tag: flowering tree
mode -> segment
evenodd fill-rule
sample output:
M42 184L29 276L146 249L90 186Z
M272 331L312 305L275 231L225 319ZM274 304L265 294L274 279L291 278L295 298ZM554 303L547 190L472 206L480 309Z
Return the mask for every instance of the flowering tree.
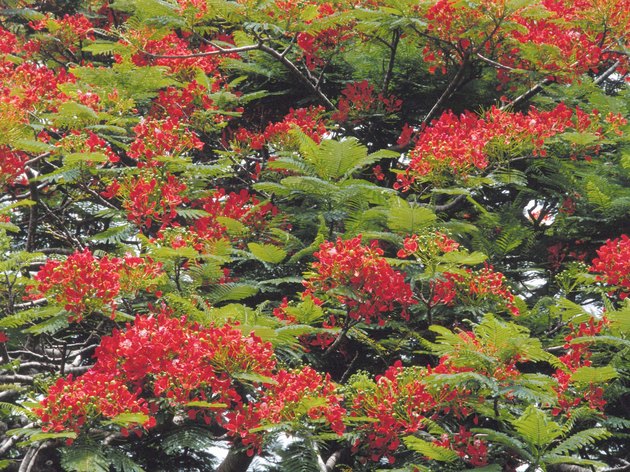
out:
M618 471L630 469L630 301L630 155L628 149L628 0L391 1L387 0L142 0L8 1L0 13L0 404L0 467L18 472L41 471L304 470L326 472L347 470Z

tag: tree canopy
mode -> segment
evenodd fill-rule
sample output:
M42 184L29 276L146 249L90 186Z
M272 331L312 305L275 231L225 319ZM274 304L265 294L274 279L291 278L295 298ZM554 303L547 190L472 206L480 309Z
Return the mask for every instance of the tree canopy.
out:
M630 0L4 0L0 20L0 468L17 472L260 471L555 471L630 470L630 160L628 113Z

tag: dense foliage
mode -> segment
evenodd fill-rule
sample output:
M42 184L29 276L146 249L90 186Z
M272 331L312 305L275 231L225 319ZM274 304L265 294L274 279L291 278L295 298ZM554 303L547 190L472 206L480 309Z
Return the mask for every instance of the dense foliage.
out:
M320 471L427 470L538 471L630 470L630 153L627 116L630 0L45 0L5 0L0 17L0 464L9 471Z

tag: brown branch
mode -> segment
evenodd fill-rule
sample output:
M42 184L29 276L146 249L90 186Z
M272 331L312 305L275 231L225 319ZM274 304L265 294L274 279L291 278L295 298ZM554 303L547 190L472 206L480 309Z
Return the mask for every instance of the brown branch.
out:
M260 49L260 44L250 45L225 49L213 44L213 46L217 48L217 50L200 53L194 53L178 55L168 55L151 53L139 48L140 52L152 58L165 59L181 59L198 58L218 55L240 53Z
M594 84L598 85L612 75L620 64L620 60L617 60L612 66L605 71L598 77L594 80Z
M387 45L390 47L390 55L387 70L384 76L382 88L382 93L383 95L387 94L388 88L392 77L398 45L399 43L401 34L399 30L395 30L393 33L391 45Z
M468 59L464 57L459 69L441 95L422 121L422 125L426 125L433 117L446 100L448 100L461 84L464 78L465 72L468 66Z
M555 82L555 79L546 78L531 88L527 91L510 102L504 105L499 108L502 112L510 108L514 108L523 102L528 100L536 95L542 91L544 87L550 84Z
M253 459L253 455L248 455L246 450L239 444L234 444L229 450L227 455L223 461L215 471L216 472L246 472Z
M341 456L342 451L341 450L337 450L329 457L325 464L327 472L332 472Z
M274 49L260 42L258 49L272 56L283 64L302 82L316 95L318 96L321 102L325 105L328 110L336 110L335 106L321 90L305 75L299 70L295 64L282 54Z
M516 70L513 68L505 65L491 59L484 56L479 53L476 53L476 56L483 61L497 68L511 71Z

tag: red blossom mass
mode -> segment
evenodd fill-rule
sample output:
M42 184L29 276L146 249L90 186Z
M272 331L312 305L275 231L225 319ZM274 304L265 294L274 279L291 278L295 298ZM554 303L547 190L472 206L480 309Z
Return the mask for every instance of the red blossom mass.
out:
M625 299L630 293L630 238L624 234L620 237L613 240L608 240L602 247L597 250L598 257L593 259L590 271L597 274L597 280L604 282L606 285L618 288L620 299Z
M154 286L154 281L161 273L161 264L152 261L151 259L128 255L123 258L109 257L96 258L89 249L70 255L65 261L48 260L33 278L38 283L30 288L30 298L47 297L50 301L63 306L66 311L72 313L71 320L80 321L95 310L115 316L118 297L123 293L131 296L141 288L150 289Z
M231 447L221 472L245 472L257 454L280 459L297 445L309 452L293 457L303 470L446 469L549 467L556 463L604 461L611 471L630 460L626 397L630 237L626 234L628 209L627 97L630 0L455 1L298 0L52 1L16 3L0 11L0 385L0 449L18 470L36 470L46 455L55 470L74 470L79 455L99 470L164 468L216 469L210 448L165 448L173 434L198 435ZM534 409L558 435L542 444L515 426ZM594 241L604 241L589 265ZM612 389L603 381L620 377Z
M314 255L318 261L313 263L312 267L314 271L303 283L308 293L319 297L325 294L332 297L348 310L348 318L369 323L376 321L382 326L390 313L399 308L403 317L408 319L407 308L416 303L410 286L405 282L402 274L391 267L383 256L383 251L374 240L368 247L361 244L361 236L345 241L338 239L335 243L326 241ZM343 290L335 294L337 288L348 290L352 293L346 296ZM333 318L332 325L336 323Z

